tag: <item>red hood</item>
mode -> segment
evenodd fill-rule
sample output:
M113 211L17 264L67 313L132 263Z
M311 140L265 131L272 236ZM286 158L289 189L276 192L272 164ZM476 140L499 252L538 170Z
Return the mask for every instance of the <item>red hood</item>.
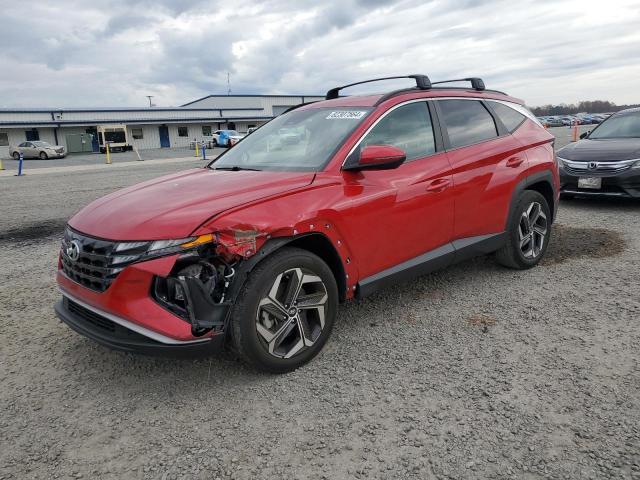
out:
M315 173L272 172L260 171L215 171L207 169L192 169L158 178L120 190L94 201L71 218L69 226L90 236L113 240L135 240L174 239L187 237L206 220L224 210L310 184Z

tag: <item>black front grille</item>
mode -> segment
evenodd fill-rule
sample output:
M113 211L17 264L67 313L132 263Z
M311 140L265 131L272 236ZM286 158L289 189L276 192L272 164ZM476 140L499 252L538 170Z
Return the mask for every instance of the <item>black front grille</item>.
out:
M572 175L583 176L606 176L617 175L630 169L633 162L626 161L602 162L590 162L570 161L564 161L564 168L566 172ZM590 163L593 166L590 168Z
M115 251L116 242L93 238L79 233L67 228L62 244L61 253L62 269L69 278L80 284L93 290L101 292L105 291L116 277L130 263L119 263L117 267L113 266L113 259ZM71 247L74 242L77 247L78 258L72 258L73 254Z
M64 303L66 308L72 313L83 319L92 325L112 333L116 331L117 324L106 318L92 311L69 299L64 296Z

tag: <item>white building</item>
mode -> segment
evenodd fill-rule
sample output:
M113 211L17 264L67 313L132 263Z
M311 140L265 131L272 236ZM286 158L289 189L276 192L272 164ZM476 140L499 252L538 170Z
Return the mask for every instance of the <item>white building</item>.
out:
M127 124L129 142L138 149L186 147L194 140L206 140L214 130L230 129L245 133L249 127L262 125L293 105L324 99L320 96L294 95L210 95L178 107L72 109L43 108L27 109L0 109L0 158L8 157L9 145L16 145L29 140L40 140L64 146L70 152L68 141L71 137L81 134L93 134L94 143L86 148L98 151L96 129L98 125Z

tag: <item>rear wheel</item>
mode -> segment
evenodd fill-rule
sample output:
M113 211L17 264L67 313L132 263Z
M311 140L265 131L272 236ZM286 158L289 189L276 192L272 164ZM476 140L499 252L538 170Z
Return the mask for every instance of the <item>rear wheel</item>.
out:
M44 152L40 152L39 157L42 160L44 160L48 159L48 155Z
M20 153L16 151L17 152L13 152L12 156L15 160L19 160L20 158Z
M507 241L504 247L496 252L496 258L499 263L510 268L519 269L527 269L537 265L546 252L551 232L551 216L549 207L545 198L537 191L525 190L520 197L509 223L507 234Z
M321 350L330 335L337 311L338 295L336 282L330 269L322 259L307 251L295 248L284 248L263 261L252 271L235 304L231 317L233 345L245 361L262 370L274 373L282 373L294 370L310 360Z

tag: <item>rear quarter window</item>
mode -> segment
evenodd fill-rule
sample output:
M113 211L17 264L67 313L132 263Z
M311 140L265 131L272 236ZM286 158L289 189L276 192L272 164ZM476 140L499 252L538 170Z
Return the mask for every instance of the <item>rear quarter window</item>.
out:
M494 138L498 136L497 129L493 118L489 112L480 101L474 100L439 100L438 102L449 139L450 147L455 148L477 143Z
M510 133L516 130L523 122L526 117L517 111L510 107L501 103L495 102L489 102L489 104L497 116Z

